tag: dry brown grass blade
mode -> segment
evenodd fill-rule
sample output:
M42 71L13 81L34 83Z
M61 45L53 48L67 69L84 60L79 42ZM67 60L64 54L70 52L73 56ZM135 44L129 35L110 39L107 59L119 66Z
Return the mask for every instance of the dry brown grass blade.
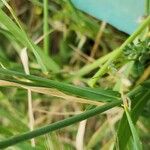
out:
M27 95L28 103L28 111L29 125L30 131L33 131L34 127L34 121L35 123L34 118L33 110L32 99L32 93L30 89L27 89L27 93L28 97ZM29 61L26 47L25 49L23 49L20 53L20 59L21 59L24 70L27 75L30 75L29 66ZM35 138L31 139L31 146L34 147L35 147L35 139L33 139Z
M35 87L22 85L17 83L7 81L1 80L0 81L0 86L7 86L20 87L25 89L29 89L33 92L39 93L51 96L57 97L65 100L72 101L84 104L88 104L100 106L104 104L105 103L94 101L88 100L83 98L79 98L74 96L68 95L56 89L52 88L51 88Z
M103 34L103 32L105 29L107 23L103 21L99 29L99 31L95 40L95 42L93 48L92 48L90 57L93 58L94 58L95 55L97 50Z
M148 66L145 70L144 72L137 82L136 85L138 85L147 79L148 79L149 76L150 78L150 66Z
M76 137L76 149L79 150L84 150L84 140L85 130L87 122L87 120L84 120L79 123L78 131Z

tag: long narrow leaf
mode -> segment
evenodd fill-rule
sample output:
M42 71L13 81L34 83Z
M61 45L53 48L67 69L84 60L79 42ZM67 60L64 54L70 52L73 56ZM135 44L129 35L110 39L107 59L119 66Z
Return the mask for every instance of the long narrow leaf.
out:
M3 26L7 28L10 33L14 36L17 41L18 41L24 46L28 48L32 51L36 58L44 73L45 71L46 73L46 69L47 70L45 66L49 66L48 70L49 69L50 69L54 72L58 72L59 70L59 66L49 57L42 52L39 47L32 42L32 40L30 40L26 33L19 28L6 14L1 8L0 10L0 22Z
M139 86L131 95L129 94L132 101L131 104L132 104L131 107L132 105L131 112L131 116L133 123L133 124L137 124L136 123L143 109L146 104L150 99L150 90L145 88L144 86ZM126 148L126 146L131 135L130 129L126 118L126 115L124 114L120 122L117 135L118 142L117 144L121 150L125 150Z
M5 140L0 142L0 148L5 148L12 145L19 143L23 141L28 140L41 135L57 130L65 127L70 125L81 121L96 115L108 110L116 106L120 105L120 101L118 102L114 102L107 104L95 108L87 111L83 113L69 118L61 121L56 122L46 126L42 127L30 132L27 132L23 134L9 138Z
M125 112L128 122L132 135L133 139L134 149L137 150L142 150L141 143L136 130L133 123L131 118L129 112L128 108L125 106Z
M93 100L105 102L110 101L120 101L120 94L118 92L107 90L101 89L97 90L97 89L83 87L75 86L73 85L60 82L47 79L31 75L27 75L22 73L17 72L4 69L0 68L0 75L3 75L7 76L9 77L5 79L8 80L12 75L19 78L24 78L25 80L27 79L31 81L29 82L24 82L24 84L28 84L29 86L29 83L34 86L38 86L51 88L55 88L63 92L64 92L75 95L76 96ZM0 77L0 79L4 79L1 76Z

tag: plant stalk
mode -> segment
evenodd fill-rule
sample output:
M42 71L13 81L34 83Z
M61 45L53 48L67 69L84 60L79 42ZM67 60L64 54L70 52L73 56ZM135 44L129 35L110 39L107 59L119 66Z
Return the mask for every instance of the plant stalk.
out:
M148 16L144 21L132 35L122 44L119 48L114 51L110 57L110 58L98 71L90 80L89 83L90 86L93 87L99 78L104 75L108 68L110 64L122 54L124 48L134 40L135 40L135 39L150 23L150 16Z
M43 30L44 36L45 34L44 41L44 51L48 56L49 52L49 35L47 34L49 31L48 16L48 0L44 0L44 17L43 24L44 22Z
M84 112L84 113L68 118L51 124L34 130L29 132L24 133L20 135L14 136L5 140L0 142L0 148L5 148L12 145L28 140L38 136L43 135L50 132L60 129L73 124L89 118L94 116L105 111L121 104L122 101L117 101L119 102L114 102L106 104Z

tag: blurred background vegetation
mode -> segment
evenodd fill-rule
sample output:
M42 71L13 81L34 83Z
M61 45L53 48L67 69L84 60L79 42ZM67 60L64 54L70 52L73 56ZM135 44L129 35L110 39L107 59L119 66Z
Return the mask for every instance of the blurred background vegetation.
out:
M47 62L48 68L48 73L42 73L40 67L37 63L32 51L28 51L30 74L32 74L64 82L69 82L76 85L82 86L86 86L89 78L95 74L95 69L84 76L72 79L72 75L78 73L79 70L86 65L105 55L121 45L129 35L119 31L108 24L104 22L99 21L94 18L75 9L69 0L49 0L48 11L49 16L48 21L49 26L48 33L48 38L49 46L47 56L53 59L57 65L56 68ZM111 144L112 138L115 134L115 125L122 115L122 110L119 108L115 108L101 115L99 115L81 123L72 125L64 129L39 137L35 139L37 147L36 149L44 149L57 150L61 149L68 150L76 149L80 144L82 145L82 132L84 135L84 144L86 149L103 150L107 150ZM29 130L28 122L28 113L27 90L11 87L0 87L0 137L1 139L9 137ZM82 112L85 109L86 105L80 104L44 94L32 93L33 110L35 122L34 123L34 128L60 120ZM42 49L44 54L43 41L43 0L6 0L12 8L20 22L21 25L27 34ZM18 41L0 25L0 61L2 66L20 72L24 72L22 61L20 55L24 45ZM145 108L144 111L137 124L138 128L145 150L150 150L150 137L149 133L150 129L150 101ZM115 75L117 71L115 66L112 64L109 74L103 77L98 83L101 87L108 88L112 88L115 83L118 79L120 75ZM148 71L148 64L143 67L138 62L130 75L130 80L133 85L137 85L137 81L141 82L141 77L145 76ZM30 142L24 142L6 149L32 149ZM11 18L15 21L10 12L2 2L0 2L0 6L7 14ZM124 58L121 63L125 65L126 61ZM124 91L129 91L131 87L127 87ZM76 140L78 137L81 141ZM56 70L56 72L50 70Z

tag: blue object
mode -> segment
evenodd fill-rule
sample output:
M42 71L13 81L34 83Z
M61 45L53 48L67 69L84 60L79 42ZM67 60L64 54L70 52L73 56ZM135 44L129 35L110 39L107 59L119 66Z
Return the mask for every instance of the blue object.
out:
M72 3L79 9L99 19L107 22L120 30L125 32L129 34L132 34L139 25L143 16L144 16L145 12L145 0L72 0Z

